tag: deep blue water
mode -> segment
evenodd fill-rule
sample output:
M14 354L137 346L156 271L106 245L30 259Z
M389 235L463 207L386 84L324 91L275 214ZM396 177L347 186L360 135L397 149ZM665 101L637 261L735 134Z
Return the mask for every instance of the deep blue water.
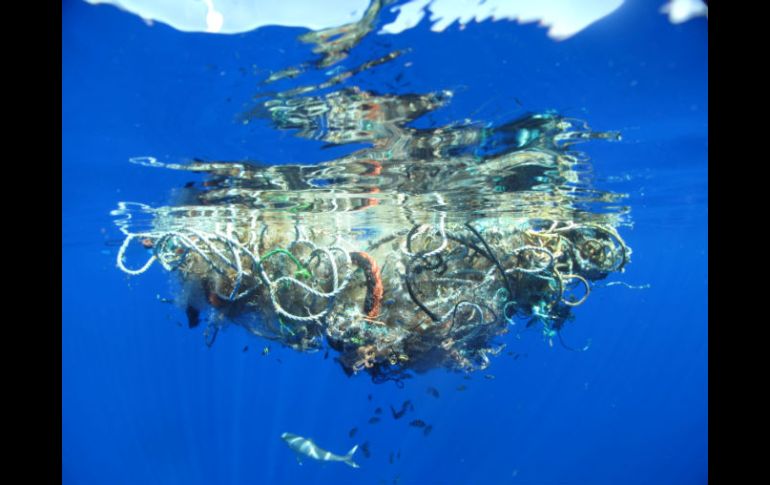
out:
M227 328L208 349L199 329L187 329L184 312L155 298L171 296L170 277L158 267L139 277L128 277L115 268L116 242L122 238L108 214L121 200L166 205L171 189L193 179L191 175L128 164L129 157L147 155L178 162L194 157L229 160L250 158L274 163L313 162L338 156L350 147L319 151L318 144L260 124L239 125L235 116L248 106L266 72L313 59L310 48L295 39L304 29L271 27L232 37L181 33L159 23L149 28L138 18L114 8L69 1L64 3L62 25L63 222L62 421L63 484L355 483L448 484L690 484L707 482L708 409L707 266L708 35L705 17L674 26L658 10L662 1L628 1L616 12L565 42L554 42L532 23L488 22L435 34L426 23L396 36L369 35L344 63L350 67L397 48L412 48L405 58L414 63L398 84L387 89L399 67L385 64L354 79L364 89L401 92L456 91L452 104L429 115L430 123L443 124L465 118L497 120L524 112L551 109L588 121L594 129L622 131L623 142L595 142L581 147L591 156L599 186L628 194L635 226L619 230L634 253L626 271L609 279L650 288L632 290L621 285L596 289L564 336L577 346L591 338L590 351L578 353L547 345L536 332L507 342L521 357L500 355L488 370L494 381L437 370L408 380L402 390L391 383L373 385L365 374L348 378L333 361L272 346L270 356L260 355L263 343L237 328ZM279 437L284 430L312 437L323 447L339 452L369 440L372 458L356 457L361 469L305 461L301 467ZM430 436L389 417L388 406L413 401L414 415L434 425ZM382 423L366 424L377 406L384 410ZM425 392L428 385L441 391L438 400ZM354 440L347 436L353 425L360 429ZM400 451L400 458L389 464L389 454Z

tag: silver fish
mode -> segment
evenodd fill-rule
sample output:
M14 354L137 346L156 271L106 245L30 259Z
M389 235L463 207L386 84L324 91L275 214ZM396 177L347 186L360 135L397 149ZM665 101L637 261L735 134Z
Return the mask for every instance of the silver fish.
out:
M319 447L310 439L306 438L290 433L284 433L280 436L295 453L321 461L340 461L354 468L359 468L359 465L354 462L352 458L358 447L356 444L345 456L336 455Z

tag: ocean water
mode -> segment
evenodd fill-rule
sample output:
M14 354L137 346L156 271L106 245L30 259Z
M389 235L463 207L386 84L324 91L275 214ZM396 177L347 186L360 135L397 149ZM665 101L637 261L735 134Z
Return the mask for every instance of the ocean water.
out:
M537 24L490 20L433 33L427 20L397 35L367 34L341 60L319 68L311 45L298 41L305 28L270 26L237 35L183 33L157 22L150 26L137 17L111 6L65 1L62 22L62 222L62 482L70 484L328 484L687 484L708 482L707 254L708 179L707 18L673 24L659 11L663 2L632 0L567 40L554 41ZM293 339L301 324L268 340L248 333L263 329L260 318L226 326L208 306L192 326L189 290L157 263L140 275L127 275L115 265L125 236L119 202L136 202L154 208L187 205L194 195L215 206L246 206L251 211L291 213L312 233L345 222L365 241L421 223L433 228L445 216L448 230L458 235L469 216L502 257L509 238L491 236L549 206L547 221L578 214L586 224L610 224L633 252L624 268L590 280L591 292L555 337L543 321L510 318L492 349L504 348L471 371L443 366L375 383L365 368L349 376L353 363L321 339L319 352L300 352L282 344L309 345ZM535 115L585 121L597 138L578 144L580 164L541 173L514 172L524 189L466 170L469 159L489 164L526 151L529 132L516 123ZM293 100L347 94L386 106L388 96L403 108L405 95L439 93L440 105L381 133L375 116L346 97L337 104L357 122L375 120L364 134L310 117L290 118L311 108ZM353 456L361 468L298 458L280 437L285 432L301 435L338 455L366 442ZM289 186L267 190L255 180L209 164L218 161L248 162L248 173L268 173ZM324 88L286 96L287 90L321 83L395 51L400 54ZM346 159L381 161L383 175L370 184ZM327 167L334 177L291 177L286 168L300 164ZM543 130L532 150L554 157L566 154L545 142L563 129ZM396 142L412 147L384 164L373 151ZM133 268L142 266L143 249L136 244L125 252ZM265 84L270 75L302 65L299 75ZM129 229L139 234L145 213L134 209ZM419 322L427 314L415 305L403 308ZM270 221L277 233L292 233L294 225ZM416 160L435 171L400 170ZM382 264L387 306L391 275ZM425 277L417 282L425 297L433 288ZM378 25L394 20L394 12L382 10ZM411 404L400 419L392 415L408 400ZM578 186L594 190L568 192L551 189ZM408 302L404 291L388 311ZM187 227L195 221L188 215L174 219ZM350 285L367 282L360 271Z

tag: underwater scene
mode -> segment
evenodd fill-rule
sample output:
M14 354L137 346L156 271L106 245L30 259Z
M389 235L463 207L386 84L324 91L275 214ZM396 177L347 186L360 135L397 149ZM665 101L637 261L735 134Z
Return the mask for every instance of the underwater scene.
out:
M62 484L699 484L708 482L708 9L702 0L327 0L164 0L65 0L62 16Z

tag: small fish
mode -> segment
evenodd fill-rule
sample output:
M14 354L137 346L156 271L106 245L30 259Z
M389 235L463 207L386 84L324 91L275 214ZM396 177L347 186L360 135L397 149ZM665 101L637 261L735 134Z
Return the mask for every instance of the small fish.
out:
M394 409L392 405L390 407L392 415L394 419L400 419L403 415L405 412L405 410L396 411L395 408Z
M436 388L432 387L428 387L427 389L427 393L431 395L435 398L439 398L440 396L439 392Z
M466 375L462 378L464 378L464 380L472 380L472 377L470 375Z
M368 397L368 401L372 401L372 394L369 394Z
M242 351L243 352L247 352L248 350L248 345L244 347Z
M276 359L277 363L282 364L282 360L279 358Z
M379 422L380 422L380 418L376 417L373 417L368 420L369 424L375 424Z
M408 400L403 403L400 411L396 411L391 404L390 408L394 419L399 419L409 410L415 410L410 400Z
M374 413L378 415L382 414L382 409L383 408L379 407L374 410Z
M191 181L186 183L185 182L184 188L192 188L194 186L195 182Z
M457 391L463 392L463 391L467 390L467 386L463 385L461 385L457 387Z
M370 458L371 454L370 450L369 449L369 443L368 441L364 443L361 446L362 453L363 453L365 458Z
M401 455L400 448L397 453L397 459L401 460L400 459Z
M490 380L494 380L495 378L495 376L491 374L486 374L484 375L485 379Z
M262 355L265 356L269 355L270 351L270 347L269 346L265 346L262 350Z
M329 350L327 349L324 354L324 360L328 359L329 355Z
M428 426L424 428L423 433L426 437L427 436L431 433L433 428L432 425L428 425Z
M389 463L392 465L394 462L394 453L392 452L390 452L389 459Z
M354 468L360 468L353 460L353 455L356 451L359 445L355 445L345 456L336 455L319 447L310 439L289 433L283 433L281 437L293 451L299 455L303 455L321 461L340 461Z
M348 434L351 438L355 436L358 430L358 428L357 427L353 427L349 432Z
M410 426L422 428L426 426L426 423L423 421L419 419L418 419L411 421L409 424Z

